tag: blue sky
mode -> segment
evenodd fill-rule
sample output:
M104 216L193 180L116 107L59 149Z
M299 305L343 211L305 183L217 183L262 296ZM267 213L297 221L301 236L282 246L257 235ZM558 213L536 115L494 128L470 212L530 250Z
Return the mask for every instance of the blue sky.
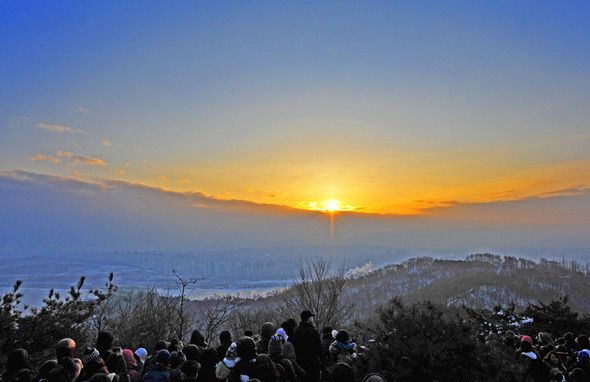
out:
M511 203L537 198L545 200L548 210L555 194L574 198L590 188L590 99L588 2L246 2L47 2L5 1L0 4L0 167L4 177L21 171L96 184L113 179L177 193L201 193L214 200L233 200L306 209L332 199L359 212L390 214L452 214L456 206ZM560 224L574 225L570 211L562 209ZM488 212L473 218L499 220ZM505 223L516 217L502 214ZM575 195L560 190L576 189Z

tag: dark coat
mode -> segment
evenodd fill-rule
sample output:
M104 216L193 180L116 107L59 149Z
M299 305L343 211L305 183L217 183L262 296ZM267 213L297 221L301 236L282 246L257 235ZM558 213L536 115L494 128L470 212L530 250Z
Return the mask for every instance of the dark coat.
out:
M251 379L256 378L263 382L276 382L277 380L275 363L265 354L260 354L251 360L240 360L231 371L228 380L230 382L240 382L240 375L248 375Z
M293 344L297 358L297 363L306 371L305 381L315 381L319 380L321 365L321 358L322 352L320 334L310 322L306 321L302 321L294 330L292 335L289 337L289 341Z

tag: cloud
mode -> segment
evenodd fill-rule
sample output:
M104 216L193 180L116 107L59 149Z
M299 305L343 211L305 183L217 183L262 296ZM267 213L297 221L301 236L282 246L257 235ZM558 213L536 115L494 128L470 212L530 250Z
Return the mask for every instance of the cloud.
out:
M60 125L48 124L43 123L39 123L35 126L37 127L51 132L60 133L74 133L83 134L85 130L77 129L73 129L69 127Z
M91 113L91 111L83 107L79 107L76 109L80 112L85 113Z
M117 175L124 175L126 174L126 170L122 169L118 169L120 170L116 170L115 173Z
M66 152L58 151L57 154L58 157L64 157L69 159L73 159L73 165L83 164L93 166L108 166L108 164L101 159L97 158L93 158L85 155L75 154L70 152Z
M112 143L110 141L106 140L105 140L101 143L105 146L108 147L112 146Z
M546 192L539 194L538 198L539 197L563 196L566 195L576 195L583 194L587 193L590 189L587 185L581 184L570 187Z
M195 184L194 182L188 179L184 178L179 180L180 183L191 184Z
M29 160L34 161L47 161L53 163L61 163L62 161L61 159L45 155L41 154L37 154L37 155L30 157Z

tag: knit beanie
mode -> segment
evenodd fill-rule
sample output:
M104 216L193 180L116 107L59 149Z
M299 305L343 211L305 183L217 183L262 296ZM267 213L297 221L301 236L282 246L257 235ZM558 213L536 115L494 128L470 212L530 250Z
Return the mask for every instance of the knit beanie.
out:
M235 365L240 359L238 356L237 346L236 343L232 343L226 352L225 358L223 359L223 363L230 369L234 367Z
M168 366L170 362L171 355L169 351L165 349L160 349L156 355L156 363Z
M85 365L90 361L98 358L100 355L97 349L91 347L87 347L84 352L82 359L83 364Z

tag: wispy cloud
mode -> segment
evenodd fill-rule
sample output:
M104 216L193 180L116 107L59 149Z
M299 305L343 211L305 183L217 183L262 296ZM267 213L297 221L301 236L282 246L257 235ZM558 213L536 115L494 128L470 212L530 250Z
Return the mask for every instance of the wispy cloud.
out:
M62 159L56 158L51 156L45 155L39 153L39 154L36 155L29 158L29 160L34 161L47 161L53 163L61 163L62 161Z
M87 156L86 155L76 154L69 152L57 151L57 157L61 158L65 158L72 159L74 165L82 164L94 166L108 166L108 164L101 159Z
M79 107L76 109L80 112L85 113L91 113L91 111L83 107Z
M58 133L72 133L85 134L84 130L80 129L73 129L67 126L57 125L53 124L39 123L35 126L37 127L51 132Z
M111 147L112 145L112 144L109 140L105 140L101 143L106 147Z

